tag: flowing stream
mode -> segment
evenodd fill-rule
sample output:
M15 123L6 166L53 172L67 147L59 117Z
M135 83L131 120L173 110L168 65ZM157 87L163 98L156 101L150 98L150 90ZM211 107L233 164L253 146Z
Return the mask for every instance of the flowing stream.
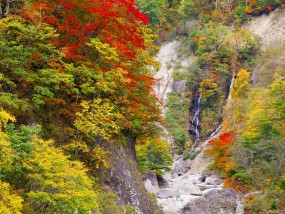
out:
M194 95L192 100L192 104L191 109L194 114L191 121L190 120L190 125L191 127L190 132L194 137L194 142L191 148L192 152L193 151L195 147L196 147L200 140L200 136L199 125L200 121L201 103L202 95L199 91L199 82L196 82L195 84L195 88Z
M194 137L194 143L192 149L199 144L200 153L198 153L195 159L191 161L190 159L184 160L182 156L174 156L175 161L171 172L164 175L159 183L156 176L145 179L145 186L149 192L156 194L159 203L163 208L164 214L196 214L200 213L207 214L242 214L243 210L233 189L223 188L223 179L211 172L205 172L213 160L203 152L206 148L209 140L219 135L222 125L221 125L209 136L208 140L201 142L199 128L201 108L201 102L202 96L199 90L199 82L196 82L194 96L192 100L192 117L190 121L191 130ZM164 116L166 110L165 106L167 99L167 93L178 90L184 93L186 81L174 82L172 77L174 70L175 62L184 60L179 58L178 55L179 46L181 45L179 41L175 41L164 44L161 48L157 58L161 63L161 69L155 76L157 83L155 90L163 106L162 111ZM165 139L172 143L173 139L169 135L168 131L163 129L167 136ZM230 86L230 92L234 83L235 74L233 75ZM226 103L232 98L229 92Z

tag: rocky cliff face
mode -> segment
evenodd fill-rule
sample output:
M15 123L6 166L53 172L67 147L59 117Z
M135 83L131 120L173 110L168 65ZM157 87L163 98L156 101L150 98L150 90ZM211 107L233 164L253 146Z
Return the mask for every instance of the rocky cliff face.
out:
M145 214L152 213L160 213L160 209L155 202L151 196L146 190L143 184L142 180L142 176L140 175L135 154L134 139L129 139L124 145L112 144L107 145L108 149L112 155L109 160L109 161L112 166L111 170L107 170L105 175L108 179L106 183L112 190L118 194L119 202L120 204L133 206L137 209L137 213L141 213Z
M243 27L250 30L254 33L261 39L260 43L261 45L261 49L264 50L271 48L275 48L279 46L281 44L285 42L285 11L283 8L279 8L269 14L265 14L259 17L254 18Z

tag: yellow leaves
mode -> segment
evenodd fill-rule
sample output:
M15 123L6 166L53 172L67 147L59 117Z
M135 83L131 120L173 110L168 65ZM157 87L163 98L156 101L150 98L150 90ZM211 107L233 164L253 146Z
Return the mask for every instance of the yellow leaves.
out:
M200 82L200 90L201 90L200 92L202 93L202 97L208 97L213 95L217 92L218 86L218 84L217 84L210 79L204 79L204 80Z
M32 157L24 162L24 166L28 169L29 173L28 175L34 183L30 184L35 187L28 194L29 198L33 205L32 208L36 210L43 206L47 207L45 211L47 213L74 213L77 208L79 213L86 213L97 208L97 204L96 200L97 196L93 190L93 184L86 174L87 170L84 168L83 164L77 161L70 161L67 156L65 156L61 150L54 147L52 141L44 141L40 139L34 139ZM61 207L63 203L65 206Z
M15 117L11 115L1 108L0 109L0 130L6 127L9 121L14 122L16 121Z
M102 164L105 168L109 168L110 166L110 165L107 161L107 156L110 155L108 151L107 152L104 148L97 146L96 145L92 151L90 151L90 152L92 156L95 161L95 166L97 170Z
M248 94L249 88L249 81L250 73L244 69L240 69L240 71L238 72L234 82L234 86L231 91L231 95L232 99L228 101L228 105L225 106L224 111L223 132L234 132L238 134L242 132L241 127L243 123L247 109L247 103L246 99Z
M70 141L72 142L67 144L68 145L63 146L63 150L64 149L68 151L72 151L77 150L78 152L78 150L83 152L86 153L90 151L89 147L86 144L86 143L79 140L72 140L74 141Z
M3 214L21 214L22 204L21 204L23 200L20 196L17 195L12 193L10 187L8 183L3 183L5 182L0 181L0 213Z
M7 136L4 132L0 131L0 168L3 169L9 169L11 166L11 160L13 156L13 151L10 145L12 144L8 141L7 140Z
M64 146L63 145L63 149L73 153L82 152L86 154L88 154L92 156L91 161L92 159L94 165L96 169L100 168L100 166L104 166L105 168L109 168L110 166L108 162L107 161L107 156L110 155L108 151L107 151L103 148L98 146L94 146L93 149L88 147L86 143L81 139L76 139L78 140L74 140L70 143Z
M9 121L9 120L13 122L15 121L15 117L9 114L1 108L0 109L0 168L5 169L6 169L10 168L11 160L13 152L13 151L10 146L12 144L7 140L8 136L3 132L2 133L2 129L6 127Z
M225 40L223 41L223 45L231 48L235 53L237 55L243 50L247 48L251 48L256 46L257 45L257 41L254 35L251 31L243 29L241 29L226 36Z
M110 44L106 43L104 43L100 41L96 38L97 39L92 38L94 39L90 39L90 42L86 45L93 49L98 53L101 60L102 61L106 63L107 62L108 64L108 62L113 64L114 63L118 63L119 61L118 53L117 52L116 48L112 48Z
M81 105L82 109L81 112L77 113L77 117L74 123L75 127L81 132L90 137L101 137L105 140L111 140L112 136L120 134L121 127L119 125L121 120L123 120L123 116L122 116L111 102L110 100L97 98L92 101L82 101Z
M245 123L246 127L246 129L243 135L245 137L251 139L255 139L260 136L262 135L262 134L259 129L260 126L266 111L266 107L268 92L264 89L257 89L259 90L252 91L250 98L249 96L250 102L250 104L247 111Z
M250 72L247 71L243 69L240 69L240 70L237 74L236 78L234 82L234 87L231 92L233 98L245 98L247 93L249 89L249 82Z

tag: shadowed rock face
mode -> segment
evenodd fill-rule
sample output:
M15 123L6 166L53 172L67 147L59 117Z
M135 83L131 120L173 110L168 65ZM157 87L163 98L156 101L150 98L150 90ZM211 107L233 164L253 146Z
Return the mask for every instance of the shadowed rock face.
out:
M156 213L159 209L157 205L155 204L146 190L143 183L142 178L138 172L139 172L136 160L135 152L134 147L134 140L130 139L124 146L120 146L117 144L109 144L107 149L112 155L109 160L112 164L112 168L106 172L106 177L109 179L108 184L114 192L118 193L119 203L126 205L131 205L137 207L139 213L147 214L152 213Z

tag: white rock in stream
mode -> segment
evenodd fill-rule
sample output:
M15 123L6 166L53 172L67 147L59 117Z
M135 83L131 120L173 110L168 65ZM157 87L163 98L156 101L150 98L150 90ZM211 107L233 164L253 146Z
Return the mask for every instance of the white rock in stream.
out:
M174 165L171 173L172 175L179 176L186 173L190 168L191 166L191 161L190 159L184 160L181 158L177 160Z

